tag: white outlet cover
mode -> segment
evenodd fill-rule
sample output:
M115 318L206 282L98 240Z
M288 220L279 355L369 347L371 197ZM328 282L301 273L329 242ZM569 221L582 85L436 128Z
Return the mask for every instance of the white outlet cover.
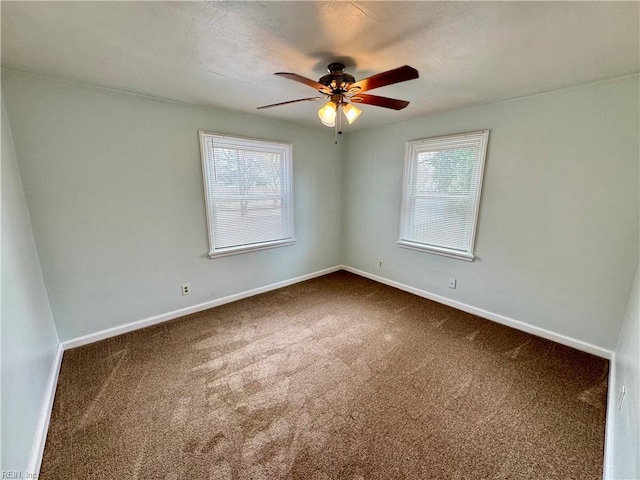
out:
M456 287L457 281L455 278L449 278L449 282L448 286L453 289L457 288Z

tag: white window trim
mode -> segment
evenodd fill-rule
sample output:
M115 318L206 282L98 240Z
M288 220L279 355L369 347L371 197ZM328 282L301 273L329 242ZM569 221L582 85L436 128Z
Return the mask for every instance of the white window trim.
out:
M295 236L293 184L293 174L292 151L293 147L291 143L245 137L225 135L201 130L199 135L203 177L204 197L209 245L208 256L212 259L227 256L268 249L295 244L297 240ZM205 138L214 137L217 143L232 148L250 148L260 151L272 152L277 151L282 154L286 166L284 173L285 177L284 181L286 192L283 196L288 197L290 202L289 219L291 226L291 237L287 238L250 244L216 248L214 242L212 214L210 203L210 187L207 180L209 167L206 156Z
M482 188L485 163L488 141L489 130L481 130L479 131L469 132L409 141L406 143L403 173L402 199L400 217L400 236L397 242L400 247L467 261L473 261L475 257L474 253L477 225ZM458 145L471 137L482 137L482 147L479 154L478 172L476 190L471 228L469 249L464 251L416 242L402 238L404 227L404 220L406 212L406 197L411 174L410 169L414 152L420 146L426 144L437 149L452 145Z

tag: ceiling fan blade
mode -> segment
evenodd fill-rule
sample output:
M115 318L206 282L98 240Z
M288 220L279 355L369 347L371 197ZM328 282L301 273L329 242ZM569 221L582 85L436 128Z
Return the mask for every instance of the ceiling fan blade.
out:
M367 94L356 94L355 96L351 97L351 101L355 103L359 103L372 105L396 110L399 110L403 109L409 105L409 101L400 100L391 98Z
M289 104L294 103L308 101L322 100L325 97L310 97L308 98L300 99L288 101L257 107L257 109L262 109Z
M278 72L273 75L281 76L307 85L323 93L330 94L332 93L332 90L326 86L318 82L299 75L294 73Z
M404 66L377 74L359 81L349 86L349 90L355 88L359 88L359 91L362 92L389 85L414 79L419 77L419 72L411 66L406 65Z

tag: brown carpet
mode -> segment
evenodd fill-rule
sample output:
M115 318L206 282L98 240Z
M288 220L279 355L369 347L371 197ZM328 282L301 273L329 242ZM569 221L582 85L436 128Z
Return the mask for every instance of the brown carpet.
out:
M64 356L40 479L451 479L600 479L602 474L607 361L344 272L339 272L66 352Z

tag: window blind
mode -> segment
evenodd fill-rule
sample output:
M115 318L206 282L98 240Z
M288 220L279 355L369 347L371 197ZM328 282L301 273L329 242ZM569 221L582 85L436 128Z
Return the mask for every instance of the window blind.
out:
M291 185L291 145L259 140L225 137L201 132L201 142L210 243L210 256L214 256L288 244L294 242Z
M460 257L473 258L473 247L486 145L489 131L482 131L465 134L412 141L408 142L403 191L403 204L399 244L415 248L421 248Z

